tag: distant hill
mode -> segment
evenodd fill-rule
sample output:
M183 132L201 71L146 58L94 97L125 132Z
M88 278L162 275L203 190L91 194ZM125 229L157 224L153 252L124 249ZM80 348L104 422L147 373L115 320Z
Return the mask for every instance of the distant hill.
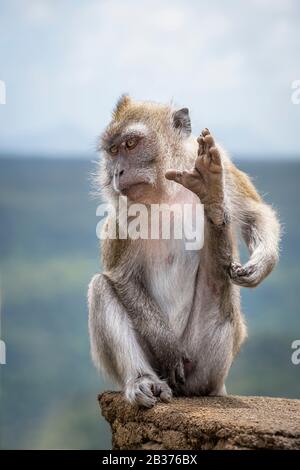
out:
M108 427L100 418L96 400L98 392L111 386L100 379L90 362L87 328L86 292L89 279L99 268L98 243L95 232L97 221L95 213L97 202L89 196L90 187L89 176L94 169L94 165L85 160L16 159L0 159L0 284L2 303L2 322L1 337L7 344L7 366L1 366L1 447L6 448L106 448L110 447ZM295 161L278 160L269 162L241 161L239 167L249 172L261 192L278 210L284 229L280 264L274 273L258 289L242 291L243 307L249 327L249 338L230 374L228 388L230 393L274 395L299 398L300 367L291 364L291 341L300 338L299 294L300 284L300 252L299 248L300 222L299 198L300 178L300 164Z

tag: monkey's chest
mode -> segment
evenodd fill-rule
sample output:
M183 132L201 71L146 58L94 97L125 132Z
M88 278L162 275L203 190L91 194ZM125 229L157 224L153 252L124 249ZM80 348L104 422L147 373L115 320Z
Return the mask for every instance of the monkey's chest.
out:
M147 286L150 294L168 320L175 332L180 336L186 325L193 303L195 284L200 258L199 251L190 251L186 250L181 240L167 240L157 242L155 253L145 259L145 270Z

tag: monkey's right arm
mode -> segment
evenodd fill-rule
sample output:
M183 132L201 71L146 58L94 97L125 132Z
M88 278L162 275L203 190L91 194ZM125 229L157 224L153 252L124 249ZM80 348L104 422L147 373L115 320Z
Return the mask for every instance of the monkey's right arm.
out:
M233 217L235 223L239 227L250 254L250 259L243 265L237 262L231 264L230 274L233 282L238 285L245 287L256 287L272 270L278 261L279 253L280 227L276 214L272 207L265 203L257 192L254 186L248 176L237 168L230 162L227 166L228 179L230 182L229 197L231 201Z
M170 386L175 387L177 383L184 383L185 378L184 371L184 362L188 360L178 341L177 337L165 320L162 313L147 291L143 281L143 275L133 251L129 253L129 246L130 242L125 240L115 240L105 239L102 246L103 262L105 270L103 274L111 285L119 301L123 305L134 328L139 338L144 341L157 362L163 378L167 379Z

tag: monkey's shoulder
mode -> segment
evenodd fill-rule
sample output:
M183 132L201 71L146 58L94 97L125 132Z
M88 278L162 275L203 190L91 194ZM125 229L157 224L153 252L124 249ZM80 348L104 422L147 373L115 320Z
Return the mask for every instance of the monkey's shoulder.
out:
M235 166L231 161L229 162L225 161L225 166L226 172L230 179L233 184L233 189L236 194L243 199L247 198L256 202L261 202L261 198L250 178L246 173Z

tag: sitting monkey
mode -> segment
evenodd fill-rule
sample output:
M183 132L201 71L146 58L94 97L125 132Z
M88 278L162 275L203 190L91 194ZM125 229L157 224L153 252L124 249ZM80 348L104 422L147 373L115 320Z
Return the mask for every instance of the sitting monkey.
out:
M255 287L271 272L277 262L280 227L273 209L264 203L246 174L238 170L215 141L207 128L197 140L192 135L188 109L174 110L171 106L133 100L128 96L122 96L118 102L111 122L101 136L100 147L103 156L98 182L107 200L116 205L120 194L127 197L128 201L148 204L172 201L182 204L194 198L204 205L205 220L204 229L204 245L201 250L187 251L179 240L154 240L106 239L102 241L103 273L95 275L91 281L88 294L89 314L89 328L93 361L121 386L128 401L150 408L158 400L169 401L174 393L178 395L226 395L225 380L232 362L246 336L246 330L240 307L240 286ZM239 230L250 252L249 261L242 266L239 262L237 244Z

